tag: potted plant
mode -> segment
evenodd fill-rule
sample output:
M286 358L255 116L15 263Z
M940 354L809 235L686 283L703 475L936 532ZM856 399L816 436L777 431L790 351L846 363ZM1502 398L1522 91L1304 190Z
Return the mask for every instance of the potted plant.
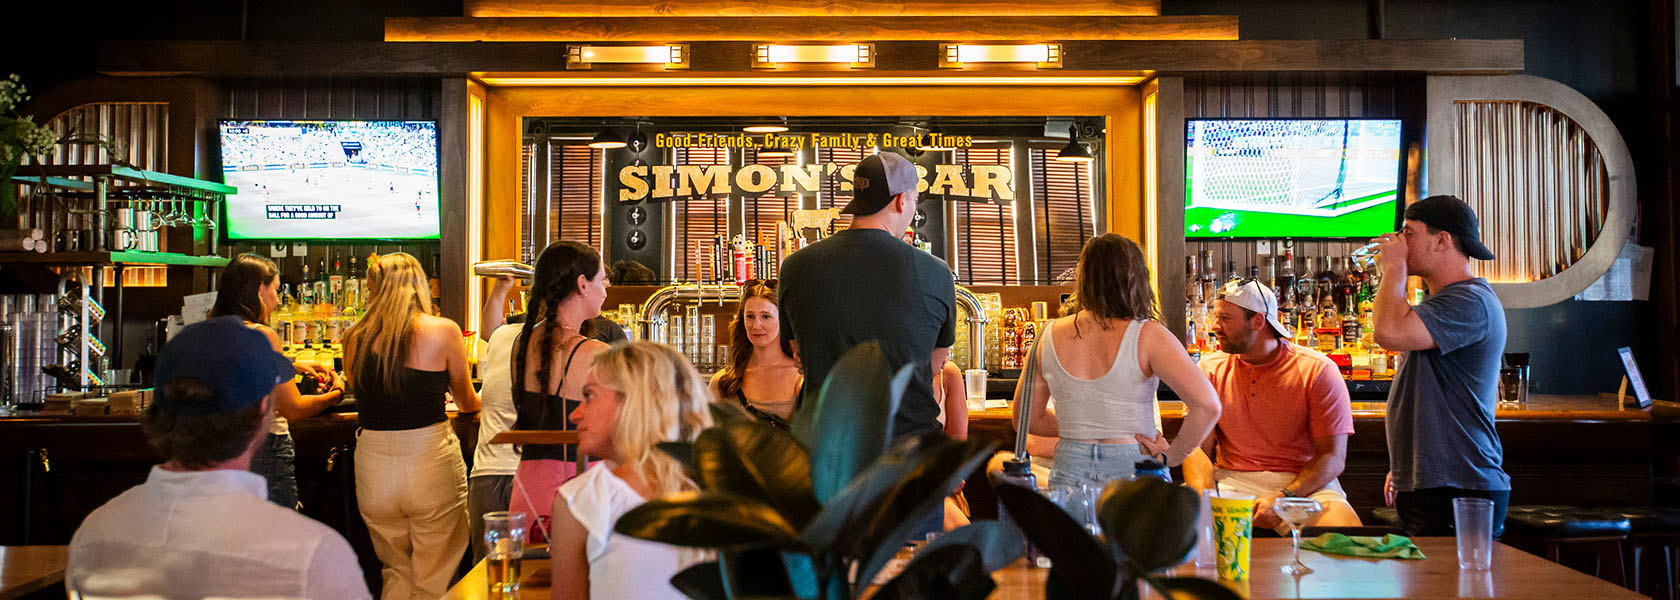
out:
M17 207L15 192L17 188L11 179L29 158L50 152L59 141L58 136L46 126L35 124L30 117L19 115L18 108L30 98L18 75L13 74L0 81L0 216L9 217L16 213Z

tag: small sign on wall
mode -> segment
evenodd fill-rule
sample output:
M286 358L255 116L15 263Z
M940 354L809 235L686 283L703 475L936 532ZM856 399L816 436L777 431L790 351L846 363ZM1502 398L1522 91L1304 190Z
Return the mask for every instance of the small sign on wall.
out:
M1626 379L1618 396L1624 396L1626 388L1629 383L1633 387L1639 408L1648 408L1652 405L1652 401L1630 347L1621 347L1618 351L1626 372Z

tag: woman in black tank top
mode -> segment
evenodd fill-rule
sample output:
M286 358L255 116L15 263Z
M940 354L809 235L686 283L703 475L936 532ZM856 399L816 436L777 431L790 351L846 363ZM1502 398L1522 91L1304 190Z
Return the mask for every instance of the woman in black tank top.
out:
M599 315L607 285L607 270L595 249L572 241L552 243L536 260L526 316L512 356L512 394L517 415L513 430L570 430L576 427L566 418L579 403L583 380L597 352L607 349L607 345L582 335L585 322ZM521 447L521 461L514 478L510 510L533 515L531 534L533 541L545 541L555 493L561 483L576 475L576 446L529 445Z
M730 326L730 343L727 363L711 380L712 391L722 402L737 405L756 418L785 431L789 430L794 413L798 407L803 381L789 341L781 337L776 291L777 279L750 281L743 287L741 302Z

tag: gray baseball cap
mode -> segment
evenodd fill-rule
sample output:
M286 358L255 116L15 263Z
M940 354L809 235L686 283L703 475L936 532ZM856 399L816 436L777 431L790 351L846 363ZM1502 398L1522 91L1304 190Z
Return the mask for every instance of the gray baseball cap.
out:
M892 152L881 152L865 158L855 168L853 178L853 199L841 210L841 214L866 215L874 214L886 206L896 195L917 189L919 179L915 166L904 157Z

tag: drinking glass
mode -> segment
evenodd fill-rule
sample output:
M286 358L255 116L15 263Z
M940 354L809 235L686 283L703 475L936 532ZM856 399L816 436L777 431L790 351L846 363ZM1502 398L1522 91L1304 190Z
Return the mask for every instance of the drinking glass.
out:
M1380 252L1380 244L1376 242L1371 242L1355 250L1350 254L1350 258L1354 264L1358 265L1359 269L1363 271L1373 271L1376 265L1377 256Z
M1489 569L1491 565L1492 535L1492 519L1494 504L1491 500L1479 498L1454 498L1453 503L1458 559L1461 570L1480 571Z
M1299 560L1300 528L1323 510L1319 502L1311 498L1283 497L1275 500L1272 507L1275 513L1291 527L1294 562L1281 568L1283 572L1293 575L1302 575L1314 572Z
M486 553L486 580L488 584L488 598L499 600L512 600L517 598L520 586L521 563L526 535L526 512L495 511L484 514Z
M985 407L987 373L986 369L969 369L964 372L965 381L966 403L969 411L983 411Z

